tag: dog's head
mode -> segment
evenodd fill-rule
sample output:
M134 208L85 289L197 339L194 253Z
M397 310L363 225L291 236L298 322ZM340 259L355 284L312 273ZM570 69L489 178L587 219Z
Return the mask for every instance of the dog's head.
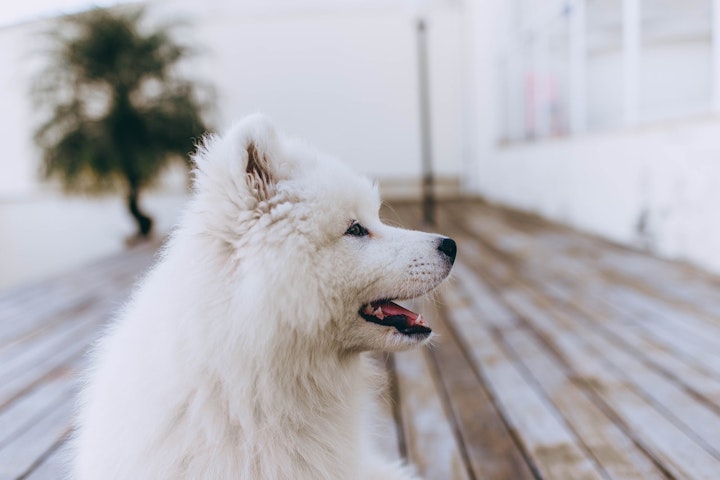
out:
M456 254L455 242L443 236L391 227L379 220L380 199L376 186L344 165L278 132L264 116L254 115L243 120L224 135L208 139L196 156L195 198L190 212L198 218L194 234L212 239L232 277L229 281L237 288L240 306L246 315L237 321L248 322L248 328L263 328L273 332L313 338L315 344L342 351L375 350L401 350L426 342L432 331L421 316L398 305L393 301L418 297L435 288L449 273Z

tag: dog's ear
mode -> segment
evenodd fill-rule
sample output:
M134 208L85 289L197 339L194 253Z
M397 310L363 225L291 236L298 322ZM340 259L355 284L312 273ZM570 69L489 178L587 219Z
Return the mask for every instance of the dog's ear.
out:
M245 168L248 186L253 193L259 198L264 199L271 197L274 192L274 188L277 181L271 169L270 164L271 160L270 156L271 152L260 150L254 140L250 139L246 147L246 152L247 158Z
M282 137L268 118L257 113L244 118L231 127L228 131L221 135L208 136L198 148L198 152L194 156L195 165L194 174L194 189L199 192L204 192L212 194L225 193L232 199L234 204L240 204L252 209L256 202L263 202L276 194L278 182L288 177L289 170L283 152Z
M278 170L280 165L278 142L278 135L270 120L262 115L256 114L245 118L241 123L244 135L241 135L242 149L241 155L243 161L248 190L259 200L265 200L273 196L280 174Z

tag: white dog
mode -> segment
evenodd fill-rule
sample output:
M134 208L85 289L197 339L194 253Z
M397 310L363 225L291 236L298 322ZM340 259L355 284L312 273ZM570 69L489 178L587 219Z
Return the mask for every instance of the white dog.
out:
M399 351L425 343L431 334L422 317L395 304L390 300L416 297L434 288L448 275L455 256L455 242L441 236L389 227L377 219L380 203L376 187L341 164L276 131L267 119L256 114L243 120L222 137L210 137L197 154L193 198L161 258L97 348L81 401L74 450L74 475L77 480L191 480L283 479L294 480L415 479L409 468L386 460L375 452L367 416L372 414L377 373L363 353L372 350Z

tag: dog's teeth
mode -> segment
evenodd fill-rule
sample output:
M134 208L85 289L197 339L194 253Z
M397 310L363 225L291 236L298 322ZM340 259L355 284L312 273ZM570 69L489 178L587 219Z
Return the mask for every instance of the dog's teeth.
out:
M377 318L383 319L384 317L384 315L382 310L379 306L373 313L373 315L379 317Z
M419 314L417 318L415 323L418 325L423 326L425 326L425 323L422 314Z

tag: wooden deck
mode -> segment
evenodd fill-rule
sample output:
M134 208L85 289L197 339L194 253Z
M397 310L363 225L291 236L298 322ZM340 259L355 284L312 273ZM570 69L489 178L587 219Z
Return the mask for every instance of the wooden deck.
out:
M443 204L436 229L458 240L459 252L453 277L435 298L412 307L422 309L439 335L432 348L399 354L388 359L391 383L389 415L397 421L395 448L412 460L427 480L466 479L720 479L720 279L681 264L663 261L524 215L474 202ZM82 364L83 353L109 315L126 297L133 281L150 262L155 249L145 246L51 280L0 293L0 479L58 479L61 468L60 448L69 430L75 372ZM416 205L397 205L384 216L391 222L416 227L419 211Z

